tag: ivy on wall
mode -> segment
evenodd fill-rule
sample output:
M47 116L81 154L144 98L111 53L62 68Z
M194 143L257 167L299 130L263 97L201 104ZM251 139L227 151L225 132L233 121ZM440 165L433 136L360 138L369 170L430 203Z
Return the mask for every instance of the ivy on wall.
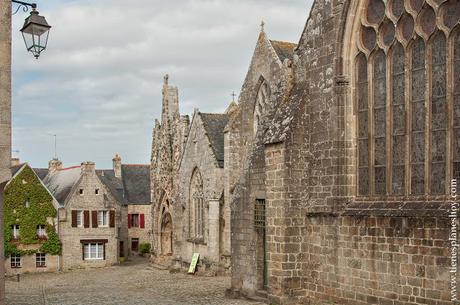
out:
M5 245L5 257L9 257L11 254L30 255L39 252L48 253L52 255L59 255L61 252L61 243L54 225L48 223L48 219L55 219L57 212L53 205L53 199L46 189L38 179L32 169L27 165L17 176L12 179L5 189L4 198L4 223ZM37 226L45 224L46 232L48 238L44 240L40 240L37 235ZM19 225L19 240L14 240L12 225ZM19 244L26 245L30 245L29 250L23 250L18 248Z

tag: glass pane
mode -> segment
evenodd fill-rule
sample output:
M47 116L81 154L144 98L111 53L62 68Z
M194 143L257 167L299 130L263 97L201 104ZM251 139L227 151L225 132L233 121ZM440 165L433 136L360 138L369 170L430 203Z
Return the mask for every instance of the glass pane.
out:
M394 165L393 167L392 186L392 192L397 195L404 195L405 185L405 168L402 164L402 166L398 166Z
M370 23L376 24L380 23L383 19L385 15L385 5L382 0L369 0L368 6L367 9L367 18Z
M386 168L384 167L376 167L375 170L375 193L381 195L385 195L386 193Z
M359 194L362 195L368 195L369 193L369 175L368 168L364 167L366 168L359 168Z
M412 165L412 177L411 181L412 187L411 193L416 195L420 195L424 194L424 177L425 173L424 169L425 169L424 165Z
M436 164L432 164L431 173L431 190L433 194L443 194L446 192L445 187L446 178L445 163L434 163Z
M393 138L393 164L398 165L403 165L405 162L405 136L396 136L394 137Z

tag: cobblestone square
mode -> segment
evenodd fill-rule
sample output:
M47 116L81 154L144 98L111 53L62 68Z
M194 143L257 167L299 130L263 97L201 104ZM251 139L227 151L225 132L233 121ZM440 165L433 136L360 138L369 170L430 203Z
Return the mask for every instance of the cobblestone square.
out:
M86 270L76 270L62 273L28 274L22 275L19 282L14 282L12 278L6 282L7 305L121 305L209 305L213 304L218 305L261 305L261 303L244 300L225 299L225 291L230 285L230 279L226 277L201 277L182 274L171 274L167 271L155 269L146 261L135 260L120 266L115 266L107 268Z

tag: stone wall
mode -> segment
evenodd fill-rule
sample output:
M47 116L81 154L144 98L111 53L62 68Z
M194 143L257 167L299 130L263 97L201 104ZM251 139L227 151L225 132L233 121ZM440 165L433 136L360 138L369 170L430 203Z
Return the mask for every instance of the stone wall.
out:
M10 258L6 259L4 263L5 267L6 275L13 275L27 273L53 272L56 272L60 270L59 261L59 256L46 254L46 267L36 267L36 259L35 255L26 255L21 257L21 268L12 268Z
M62 244L62 265L64 270L75 268L98 267L108 266L119 263L119 241L124 241L125 248L127 245L127 227L126 223L122 226L122 214L127 219L126 211L120 205L105 186L98 178L95 171L95 164L91 162L84 162L82 165L82 175L80 180L74 186L64 209L60 214L66 217L60 217L59 231ZM82 240L107 240L105 247L105 260L83 260L82 255ZM92 215L92 211L98 211L105 210L115 211L115 223L114 227L93 227ZM72 210L89 211L89 227L72 227ZM98 194L94 194L96 189L99 189ZM84 194L79 194L81 189Z

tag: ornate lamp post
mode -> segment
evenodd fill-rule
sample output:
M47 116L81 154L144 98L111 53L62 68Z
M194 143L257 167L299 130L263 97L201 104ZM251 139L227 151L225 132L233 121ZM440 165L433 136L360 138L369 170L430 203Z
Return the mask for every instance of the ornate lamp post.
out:
M49 31L51 27L46 21L45 17L39 15L39 12L36 10L37 6L35 3L28 3L20 1L12 0L12 2L19 4L18 8L15 13L22 7L24 12L26 12L30 6L32 9L29 16L27 17L21 30L23 37L27 50L33 54L35 58L39 57L41 52L45 50L47 45L48 39Z

